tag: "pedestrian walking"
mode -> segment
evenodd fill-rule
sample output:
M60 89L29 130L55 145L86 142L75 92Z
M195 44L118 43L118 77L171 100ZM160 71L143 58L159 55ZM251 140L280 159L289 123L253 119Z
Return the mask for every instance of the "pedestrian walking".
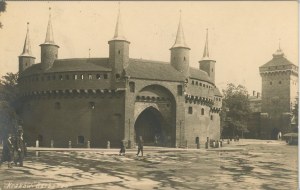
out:
M16 140L16 149L18 153L18 157L16 161L17 161L22 168L23 165L23 161L25 156L27 152L27 150L24 139L23 138L23 130L18 130L18 134Z
M142 157L143 155L143 141L142 136L140 136L138 142L138 151L136 155L137 157L141 151L141 153Z
M126 148L125 144L125 140L121 140L120 145L120 150L119 154L121 157L121 155L125 156Z

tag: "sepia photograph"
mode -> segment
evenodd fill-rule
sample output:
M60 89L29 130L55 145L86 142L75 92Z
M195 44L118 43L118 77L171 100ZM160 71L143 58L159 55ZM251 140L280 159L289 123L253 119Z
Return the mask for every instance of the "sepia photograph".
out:
M299 189L298 146L298 111L299 81L298 76L299 14L298 1L106 1L10 1L0 0L0 190L16 189L43 190L53 189L66 190L141 190L150 189L167 190L171 189L220 190L294 190Z

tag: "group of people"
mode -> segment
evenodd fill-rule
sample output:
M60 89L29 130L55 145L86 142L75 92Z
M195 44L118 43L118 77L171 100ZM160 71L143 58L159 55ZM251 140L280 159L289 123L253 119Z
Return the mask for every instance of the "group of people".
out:
M140 136L138 142L138 151L136 155L137 156L139 156L140 152L142 157L143 155L143 143L144 145L143 141L142 136ZM120 146L120 150L119 155L125 155L126 148L126 144L124 140L122 140Z
M6 139L4 140L3 145L2 155L0 164L2 165L2 163L7 161L8 163L8 167L11 168L13 164L17 166L23 166L23 162L25 155L26 157L27 150L24 139L23 138L23 131L20 127L15 134L8 134Z

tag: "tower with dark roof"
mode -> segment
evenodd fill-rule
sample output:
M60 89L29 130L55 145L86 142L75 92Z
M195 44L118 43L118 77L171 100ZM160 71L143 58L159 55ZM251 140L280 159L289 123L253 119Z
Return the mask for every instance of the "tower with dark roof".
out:
M31 66L35 63L35 58L32 54L30 41L29 32L29 23L27 23L27 32L26 36L22 53L19 57L19 72L23 72L26 69Z
M58 52L59 46L55 44L54 39L53 31L52 27L51 16L51 12L49 14L48 26L47 27L45 42L42 44L40 44L41 50L41 57L42 69L45 70L51 68L54 62L58 57ZM51 11L51 8L48 10Z
M276 139L278 133L280 132L285 133L291 131L290 124L291 112L296 102L297 95L298 91L298 67L288 60L279 45L279 47L273 55L273 59L263 65L259 68L260 74L262 78L262 103L261 112L262 119L261 134L262 138L269 138Z
M123 31L121 18L120 7L119 9L115 30L115 32L113 37L109 42L108 40L109 48L109 63L112 69L113 76L113 81L118 80L121 76L123 72L123 70L127 68L129 63L129 46L130 42L125 38Z
M185 40L184 33L182 25L181 16L181 11L180 13L180 17L178 26L177 33L174 45L170 48L171 53L170 60L171 65L184 76L187 77L189 74L189 53L190 49L186 43Z
M216 61L211 58L209 53L208 38L208 30L207 28L206 35L206 40L203 53L203 57L202 58L199 62L199 68L207 72L210 78L214 83L215 81L215 65Z

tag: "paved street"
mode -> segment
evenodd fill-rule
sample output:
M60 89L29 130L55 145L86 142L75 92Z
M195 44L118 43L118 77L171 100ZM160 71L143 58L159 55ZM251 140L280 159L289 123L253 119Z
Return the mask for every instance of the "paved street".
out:
M274 141L242 140L225 146L224 150L231 148L239 148L234 151L207 151L203 149L198 150L184 149L167 149L148 147L145 148L144 157L135 157L136 150L128 150L126 156L117 156L118 150L113 149L100 151L40 151L37 157L36 152L31 150L24 164L25 167L16 167L8 169L6 164L3 164L0 169L0 188L5 189L181 189L252 189L277 189L284 190L297 189L298 151L298 146L288 146L284 142Z

